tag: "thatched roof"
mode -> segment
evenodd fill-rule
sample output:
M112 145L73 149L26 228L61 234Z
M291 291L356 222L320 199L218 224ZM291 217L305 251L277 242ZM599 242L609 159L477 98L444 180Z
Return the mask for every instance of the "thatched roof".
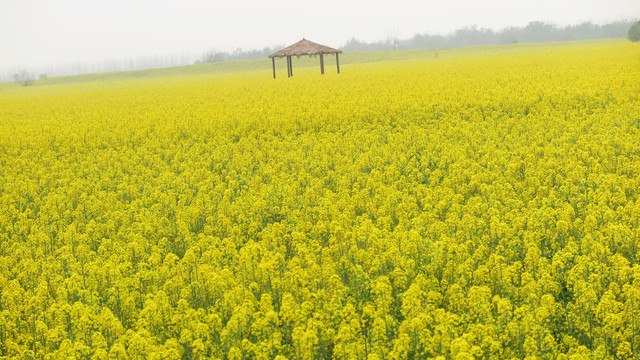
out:
M302 40L294 44L276 52L270 55L269 54L269 58L280 57L292 56L311 55L323 54L342 53L342 51L318 44L302 38Z

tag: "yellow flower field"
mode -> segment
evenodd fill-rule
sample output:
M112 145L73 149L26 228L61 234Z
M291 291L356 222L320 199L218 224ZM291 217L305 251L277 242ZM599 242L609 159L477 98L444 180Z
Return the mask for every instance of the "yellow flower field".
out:
M640 47L624 40L553 44L522 44L441 51L397 52L380 61L349 53L340 73L320 74L314 59L294 69L295 76L272 78L269 67L226 72L74 81L28 87L0 84L0 358L43 359L545 359L639 359L640 353Z

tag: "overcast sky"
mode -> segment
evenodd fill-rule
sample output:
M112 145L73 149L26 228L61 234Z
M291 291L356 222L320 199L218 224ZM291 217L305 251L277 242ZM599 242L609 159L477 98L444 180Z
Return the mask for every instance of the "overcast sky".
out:
M0 0L0 70L11 68L82 61L86 62L137 57L149 55L188 54L197 56L209 50L231 51L237 48L253 49L280 44L290 44L304 37L308 39L334 47L340 46L353 37L369 42L385 38L390 31L400 38L408 38L417 33L445 34L461 27L473 25L497 29L509 26L523 26L531 21L538 20L564 25L589 21L600 24L623 19L636 19L640 17L640 0L431 0L427 1L407 0L327 0L321 1L281 0L99 0Z

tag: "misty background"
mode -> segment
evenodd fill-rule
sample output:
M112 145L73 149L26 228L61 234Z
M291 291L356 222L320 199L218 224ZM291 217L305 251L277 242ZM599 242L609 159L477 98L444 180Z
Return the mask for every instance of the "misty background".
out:
M593 24L589 22L561 27L551 24L538 21L531 22L523 27L510 27L497 31L491 29L474 26L464 27L446 35L432 34L415 34L412 38L399 39L397 29L388 29L385 37L376 41L370 42L361 41L354 37L338 48L346 52L422 49L454 48L459 47L487 45L500 45L524 42L536 43L537 42L572 41L594 39L607 39L627 37L628 31L635 21L625 20L602 25ZM221 52L213 51L205 53L195 63L205 63L266 58L270 54L280 49L286 45L267 47L261 50L255 50L245 51L239 48L232 52Z
M505 44L517 42L558 41L625 37L633 20L640 18L640 3L636 0L612 0L606 1L584 0L523 0L519 1L495 0L476 1L468 0L396 0L392 2L377 0L326 0L321 3L308 3L295 0L276 0L269 2L254 0L238 0L231 2L200 0L135 0L114 0L107 2L76 0L0 0L0 81L12 80L15 74L25 74L36 79L42 76L54 76L178 66L202 62L265 58L270 53L304 38L346 51L363 51L423 48L442 48L489 44Z

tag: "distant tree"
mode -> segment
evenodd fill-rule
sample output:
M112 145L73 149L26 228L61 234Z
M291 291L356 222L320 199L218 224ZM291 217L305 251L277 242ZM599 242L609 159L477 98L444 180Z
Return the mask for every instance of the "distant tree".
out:
M346 43L342 48L346 51L365 51L367 50L369 45L366 43L357 39L354 37L346 42Z
M21 72L13 75L13 79L18 83L23 85L24 86L29 86L33 85L34 80L33 79L33 75L25 70Z
M388 28L386 32L386 38L385 42L388 48L391 49L396 50L398 46L399 42L398 29L394 27L395 28Z
M522 29L522 37L524 42L542 42L555 41L559 40L557 36L560 32L560 30L551 24L538 21L532 21L527 26Z
M632 25L628 32L628 37L632 42L636 42L640 41L640 20L639 20Z
M226 59L229 55L225 53L221 52L211 51L211 52L204 54L201 60L202 63L212 63L225 61Z
M195 62L196 64L229 61L243 60L262 59L266 57L270 54L283 47L285 45L280 45L272 48L266 47L261 50L248 50L246 51L240 48L238 48L231 53L227 52L220 52L213 50L207 53L203 54L203 56Z

